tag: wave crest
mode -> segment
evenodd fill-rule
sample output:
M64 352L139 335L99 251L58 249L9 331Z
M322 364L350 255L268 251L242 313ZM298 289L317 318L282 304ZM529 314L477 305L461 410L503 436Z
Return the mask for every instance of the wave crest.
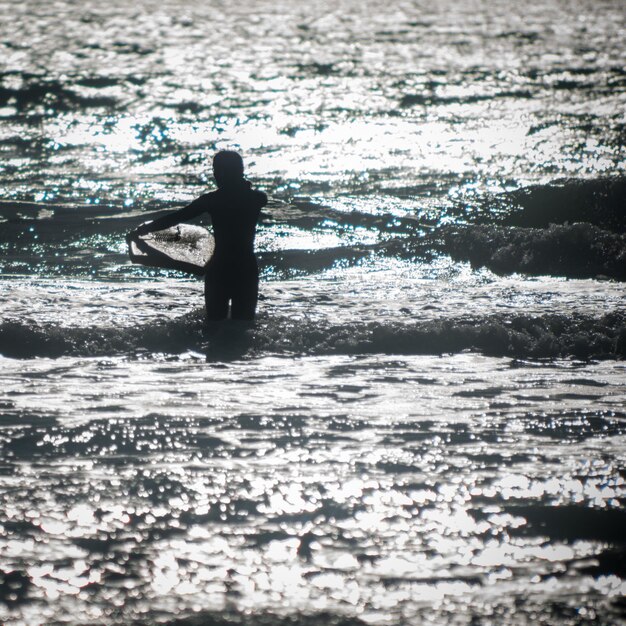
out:
M601 229L591 224L577 223L570 225L551 225L547 228L524 228L487 225L448 228L444 232L444 239L447 250L454 259L468 261L474 266L485 266L499 274L519 272L536 275L553 275L574 278L585 278L608 277L626 281L626 236Z
M192 351L214 358L226 359L263 354L296 354L317 355L340 354L434 354L455 353L468 350L490 355L518 358L626 358L626 313L615 311L600 317L577 315L507 316L495 315L479 319L463 318L406 322L397 321L353 324L334 324L322 321L295 321L287 318L270 319L262 316L256 324L228 323L206 326L203 322L203 312L199 310L179 318L150 325L123 328L107 327L66 328L8 319L0 325L0 355L11 358L124 355L138 357L145 353L178 355Z

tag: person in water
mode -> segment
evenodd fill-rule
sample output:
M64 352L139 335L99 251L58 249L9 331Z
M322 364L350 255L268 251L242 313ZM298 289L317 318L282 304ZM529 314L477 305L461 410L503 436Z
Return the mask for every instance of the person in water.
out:
M206 267L205 288L206 316L210 321L227 319L230 305L231 320L254 320L257 305L259 275L257 262L254 252L254 239L261 210L267 203L267 194L252 188L251 183L244 178L243 158L236 152L224 150L216 153L213 159L213 173L217 187L215 191L202 195L186 207L141 226L130 235L142 235L194 219L206 213L211 219L215 243L214 252Z

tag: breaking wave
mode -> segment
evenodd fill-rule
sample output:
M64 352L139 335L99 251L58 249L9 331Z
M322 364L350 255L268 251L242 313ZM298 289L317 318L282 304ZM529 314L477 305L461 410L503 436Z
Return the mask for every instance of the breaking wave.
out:
M349 354L440 354L474 351L491 356L503 356L515 358L537 358L622 359L626 357L626 313L616 311L600 316L551 314L538 316L520 315L514 316L494 315L479 319L463 318L409 322L337 324L327 321L305 321L261 316L256 324L238 323L210 325L203 324L203 310L197 310L180 318L148 325L123 328L105 327L61 328L56 326L9 320L0 324L0 355L13 358L126 355L134 358L146 354L179 355L190 351L204 354L209 358L238 358L262 354L309 355Z
M573 278L611 278L626 281L626 178L614 177L589 180L565 179L545 185L531 186L457 207L462 226L444 225L439 232L443 250L455 259L469 261L475 267L484 266L499 274L519 272L534 275L552 275Z
M486 225L450 228L445 231L444 236L447 250L454 259L468 261L474 266L484 266L499 274L519 272L536 275L552 275L573 278L587 278L608 277L626 281L626 235L616 234L584 222L570 225L551 225L546 228L523 228Z

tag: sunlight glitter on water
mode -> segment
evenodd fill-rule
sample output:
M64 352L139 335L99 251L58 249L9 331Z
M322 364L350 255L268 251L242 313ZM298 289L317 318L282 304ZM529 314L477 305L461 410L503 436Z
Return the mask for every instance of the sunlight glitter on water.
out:
M608 258L620 259L619 234L599 234L590 227L555 230L568 251L556 271L542 257L550 228L500 225L526 201L549 220L560 219L584 198L618 227L624 163L624 11L620 1L390 3L383 12L374 0L255 1L254 5L178 1L11 3L0 0L0 8L13 19L0 21L0 239L0 485L0 621L29 624L48 622L149 623L207 610L206 622L262 626L345 624L587 624L623 619L624 446L626 442L623 281L603 265L573 273L585 241ZM263 277L258 321L250 328L204 326L201 282L128 263L124 234L148 218L184 204L212 188L210 157L219 148L242 149L250 179L271 197L257 240ZM500 232L508 233L489 265L453 256L442 226L466 227L479 251ZM522 260L509 271L497 264L517 252ZM524 249L513 236L523 230L532 244Z
M3 525L26 516L39 530L38 540L3 543L2 554L57 565L32 571L33 584L50 598L75 597L92 617L101 609L84 606L82 589L131 570L138 576L126 585L165 610L173 593L185 607L201 600L218 607L235 596L240 607L332 607L345 604L365 610L376 623L386 623L387 608L402 606L407 616L423 601L459 602L477 594L488 604L489 593L508 593L522 584L533 589L533 576L546 575L597 554L597 546L587 541L543 543L542 533L559 533L558 527L528 528L529 500L548 511L572 503L608 506L626 494L624 482L609 463L588 464L587 453L599 445L605 455L619 454L619 439L606 440L602 433L621 427L606 408L625 395L622 367L606 364L588 373L607 385L594 397L599 416L595 421L584 418L588 395L572 393L576 366L564 363L559 373L553 366L528 365L512 377L507 362L462 355L448 358L421 357L383 362L374 357L293 360L288 374L282 358L265 358L252 378L245 361L218 368L197 362L131 363L125 360L42 361L40 377L25 368L16 390L29 379L38 384L47 368L48 397L66 398L49 428L32 427L36 453L52 460L43 474L33 465L29 475L50 486L47 513L24 514L28 494L4 509ZM559 439L548 447L541 437L564 427L559 415L575 414L570 437L583 438L584 450ZM603 580L594 587L609 598L625 590L614 580ZM22 451L19 435L10 445L9 463L19 460ZM159 387L167 370L173 385L167 392ZM406 379L423 380L407 397ZM22 393L14 408L29 406L28 394ZM406 397L400 402L394 387L402 384ZM385 591L370 582L372 578L387 581ZM3 377L5 393L11 395L11 378ZM120 592L109 586L108 595L116 603ZM495 471L494 456L509 462ZM115 557L101 560L98 545ZM84 413L84 418L68 421L63 415ZM568 589L566 576L552 591ZM77 548L64 548L67 537L73 537ZM85 489L91 493L89 506L81 500ZM558 477L548 474L558 458ZM447 390L444 398L434 391L443 384Z

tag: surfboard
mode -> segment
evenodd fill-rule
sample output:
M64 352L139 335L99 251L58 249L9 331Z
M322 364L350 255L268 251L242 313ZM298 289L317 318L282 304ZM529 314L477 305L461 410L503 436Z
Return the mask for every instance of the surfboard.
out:
M132 262L146 266L175 270L196 275L204 275L205 267L212 255L214 248L214 238L207 229L199 226L180 224L176 226L139 236L128 235L127 239L129 250L129 256Z

